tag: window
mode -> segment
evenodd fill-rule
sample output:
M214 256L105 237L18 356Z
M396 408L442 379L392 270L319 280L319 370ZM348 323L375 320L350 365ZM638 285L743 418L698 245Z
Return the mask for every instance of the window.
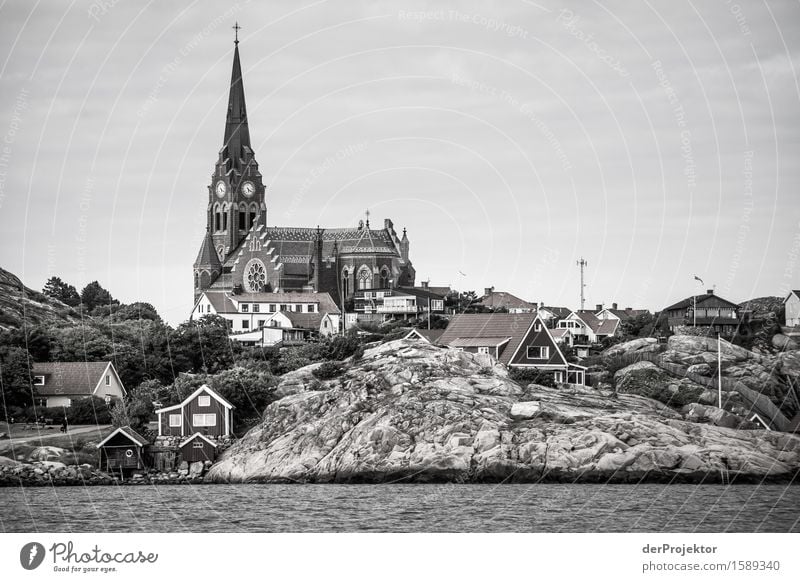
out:
M276 312L277 308L278 307L274 304L270 304L269 309L269 311L273 313Z
M253 304L253 312L256 313L260 312L260 305L256 303L257 304Z
M264 326L265 320L261 319L259 319L258 322L258 327L260 328Z
M390 285L389 280L389 271L385 268L381 271L380 276L380 287L386 289L384 288L389 288Z
M194 449L202 449L203 447L203 442L199 440L194 440L192 445Z
M371 287L371 275L368 269L364 268L359 272L358 279L358 287L360 290L367 289Z
M172 427L181 427L182 425L182 415L180 414L170 414L169 417L169 426Z
M45 383L45 377L40 375L38 376L34 376L34 379L33 384L39 386L43 386Z
M193 414L193 425L196 427L209 427L216 426L216 414Z
M323 326L326 330L328 327L328 323L326 319L324 322L323 320Z
M242 323L242 329L249 329L249 321L245 320L243 320Z
M308 313L312 313L315 312L314 306L313 304L309 304L308 306L307 304L307 311Z
M542 328L542 327L541 323L537 322L534 328L535 332L541 332Z
M202 395L198 397L198 405L201 407L209 407L211 404L210 399L211 401L211 397L208 395Z
M242 313L243 312L245 313L249 312L249 305L247 304L241 304L240 308Z
M106 375L105 378L105 384L106 386L110 386L110 375Z
M247 214L245 211L241 210L239 212L239 230L246 230L246 220Z
M107 394L104 396L104 400L106 404L109 404L111 401L111 396Z
M285 304L281 304L280 307L280 311L287 311L287 305Z
M482 347L478 347L478 353L481 354L489 354L489 347L481 346Z
M211 306L210 304L206 306L206 312L209 313L211 312Z
M302 312L302 305L298 304L297 304L293 307L295 307L294 311L300 313L298 312Z
M549 347L533 346L529 346L527 349L527 359L545 359L549 358Z

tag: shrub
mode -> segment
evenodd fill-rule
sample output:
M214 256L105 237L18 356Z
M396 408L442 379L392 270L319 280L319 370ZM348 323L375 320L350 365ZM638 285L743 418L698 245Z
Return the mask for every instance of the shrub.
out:
M534 383L542 386L554 388L556 387L554 376L550 373L535 369L536 368L511 368L509 372L509 376L511 379L519 384L527 384Z
M95 396L91 396L73 402L71 406L65 409L67 419L69 424L111 424L111 415L109 409L109 405L102 399Z
M344 372L344 368L339 362L328 361L330 362L325 362L311 372L315 377L321 380L326 380L334 378L340 375Z

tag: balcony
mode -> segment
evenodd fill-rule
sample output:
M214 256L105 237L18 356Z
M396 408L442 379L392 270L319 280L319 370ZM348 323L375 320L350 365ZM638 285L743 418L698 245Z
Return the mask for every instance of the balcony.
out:
M398 314L416 314L418 309L414 306L386 305L380 305L376 307L375 312L379 313Z

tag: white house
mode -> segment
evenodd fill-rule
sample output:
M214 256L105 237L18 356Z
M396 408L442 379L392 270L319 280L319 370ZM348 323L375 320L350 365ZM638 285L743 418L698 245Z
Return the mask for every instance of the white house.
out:
M47 407L69 407L77 400L91 396L95 396L104 399L107 403L124 398L126 391L111 361L103 362L56 362L34 363L32 369L33 382L37 395L37 405Z
M603 338L614 336L619 326L620 320L616 318L603 319L599 319L595 314L588 310L573 311L568 317L558 322L558 329L567 329L572 333L574 343L599 343Z
M800 290L792 290L784 300L785 312L785 325L788 327L800 326Z
M191 319L198 319L207 315L219 315L227 321L230 332L230 338L245 344L263 346L307 341L311 336L328 336L340 333L341 313L328 293L303 292L250 293L237 295L219 291L205 291L199 297L192 312Z

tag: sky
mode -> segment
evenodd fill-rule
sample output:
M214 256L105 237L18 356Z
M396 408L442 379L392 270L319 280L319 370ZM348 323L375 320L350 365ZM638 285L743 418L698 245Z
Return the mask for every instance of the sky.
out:
M187 319L192 307L192 266L204 234L208 186L222 141L233 50L233 25L237 20L251 137L267 189L267 225L340 227L356 225L368 209L373 225L391 217L397 230L407 228L417 279L480 292L490 285L534 302L580 308L580 257L585 259L586 304L658 309L707 288L735 302L800 288L800 5L796 2L673 1L613 2L443 2L407 1L135 2L124 0L57 2L6 0L0 9L0 265L36 289L54 274L79 288L96 279L122 302L148 301L173 325Z

